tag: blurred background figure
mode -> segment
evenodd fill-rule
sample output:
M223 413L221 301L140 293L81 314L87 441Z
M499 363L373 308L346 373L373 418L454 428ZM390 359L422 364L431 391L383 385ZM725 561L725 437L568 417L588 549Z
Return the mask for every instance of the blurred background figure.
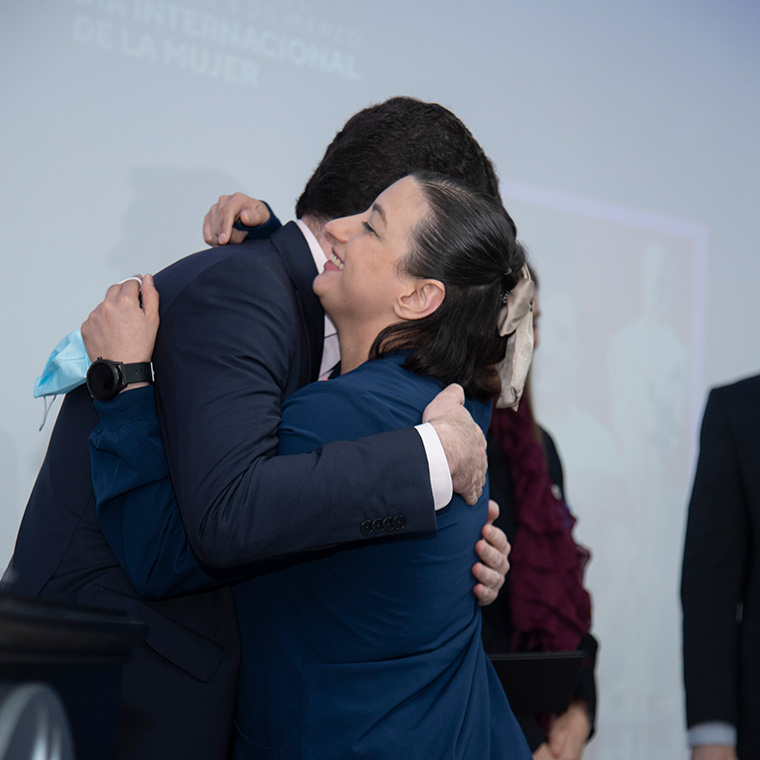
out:
M537 715L517 715L535 760L578 760L593 730L596 708L595 666L597 643L589 631L591 623L591 601L583 583L583 573L590 556L588 551L574 542L571 532L575 521L565 501L562 465L554 441L534 420L529 380L518 410L495 409L488 437L489 472L491 497L500 505L500 515L496 522L506 533L512 545L510 560L511 566L504 588L495 603L483 611L483 641L488 654L515 652L556 652L582 650L586 655L574 696L567 710L559 716ZM534 308L534 345L538 348L540 308L537 292Z

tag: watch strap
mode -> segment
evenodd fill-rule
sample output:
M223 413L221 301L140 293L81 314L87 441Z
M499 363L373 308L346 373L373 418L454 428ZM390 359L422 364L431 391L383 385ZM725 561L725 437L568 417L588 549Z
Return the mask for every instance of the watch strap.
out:
M152 383L153 379L152 366L150 362L143 362L139 363L123 364L123 376L125 385L140 382L145 382Z

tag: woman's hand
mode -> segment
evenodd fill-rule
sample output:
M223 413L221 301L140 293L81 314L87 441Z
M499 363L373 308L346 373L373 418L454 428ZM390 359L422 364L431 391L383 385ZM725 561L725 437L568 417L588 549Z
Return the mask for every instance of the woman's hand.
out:
M489 500L487 522L482 530L483 538L476 543L476 551L481 561L473 566L472 571L478 582L473 590L480 606L486 606L494 601L504 583L506 574L510 568L508 559L511 547L504 532L492 523L498 518L499 512L498 504L494 500Z
M566 712L559 716L553 723L548 736L548 747L553 757L559 760L580 760L591 729L591 725L587 706L584 700L576 699L571 703Z
M224 245L230 242L235 243L241 243L247 236L247 232L233 229L233 224L239 220L247 226L258 226L268 222L270 215L267 206L261 201L240 193L235 193L228 196L224 195L220 197L217 203L212 206L204 218L203 235L205 242L210 246Z
M90 361L100 357L124 363L150 362L152 355L159 323L159 297L151 275L144 275L141 287L135 278L110 286L104 300L89 316L80 329Z

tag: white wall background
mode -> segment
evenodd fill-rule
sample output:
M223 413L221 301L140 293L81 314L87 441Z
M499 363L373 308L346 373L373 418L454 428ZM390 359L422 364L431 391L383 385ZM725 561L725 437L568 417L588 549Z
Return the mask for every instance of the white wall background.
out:
M268 198L285 218L332 135L354 111L395 94L442 102L465 120L495 162L504 182L504 195L542 278L543 342L536 364L537 415L555 435L565 458L568 493L580 522L576 533L595 555L588 572L601 648L599 728L588 757L654 760L682 755L684 743L680 673L678 570L696 432L707 387L758 371L758 205L760 201L760 45L760 6L753 0L491 0L363 3L325 0L5 0L0 7L0 210L3 258L2 341L3 371L0 425L0 566L10 557L17 527L53 426L37 433L43 406L30 392L52 346L85 318L111 282L138 271L154 271L202 245L201 217L219 194L239 189Z

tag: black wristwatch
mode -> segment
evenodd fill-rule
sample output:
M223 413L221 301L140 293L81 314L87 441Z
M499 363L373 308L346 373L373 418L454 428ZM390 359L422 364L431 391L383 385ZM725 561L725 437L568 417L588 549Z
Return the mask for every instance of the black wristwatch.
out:
M153 382L151 363L147 362L127 364L109 360L100 357L89 366L86 377L86 385L91 397L96 400L105 401L112 399L131 383L142 382Z

